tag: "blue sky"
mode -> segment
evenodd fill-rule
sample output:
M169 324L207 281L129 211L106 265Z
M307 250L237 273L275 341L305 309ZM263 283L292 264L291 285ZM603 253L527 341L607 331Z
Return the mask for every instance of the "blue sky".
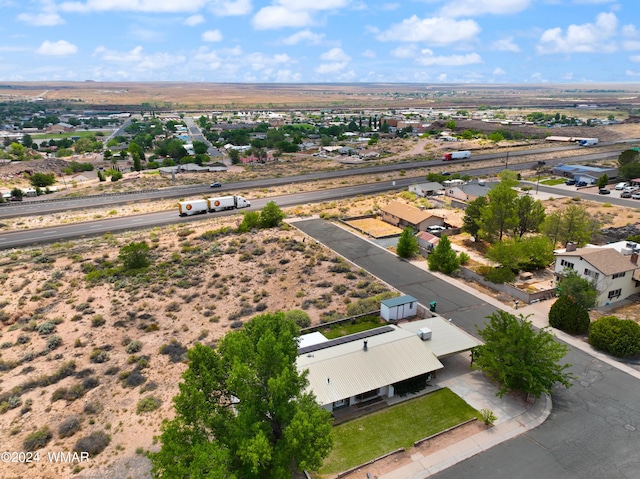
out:
M640 82L640 6L636 0L348 0L0 0L0 81L170 81L311 83L315 82L500 83L506 84Z

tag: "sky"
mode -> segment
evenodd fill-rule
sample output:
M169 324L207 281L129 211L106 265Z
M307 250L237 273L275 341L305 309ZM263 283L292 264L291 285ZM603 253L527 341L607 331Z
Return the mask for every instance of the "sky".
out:
M201 0L0 0L0 81L165 81L255 83L473 83L477 84L640 83L640 7L637 0Z

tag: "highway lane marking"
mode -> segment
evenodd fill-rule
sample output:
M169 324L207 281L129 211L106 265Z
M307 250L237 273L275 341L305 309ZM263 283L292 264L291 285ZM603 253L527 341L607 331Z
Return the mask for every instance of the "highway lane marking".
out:
M53 230L55 231L48 231L42 232L42 235L49 235L57 233L57 231Z

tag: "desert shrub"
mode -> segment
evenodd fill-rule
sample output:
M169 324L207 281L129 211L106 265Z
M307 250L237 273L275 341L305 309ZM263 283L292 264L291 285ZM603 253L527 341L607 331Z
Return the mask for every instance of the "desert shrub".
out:
M341 295L345 294L347 292L348 288L346 285L342 284L339 284L332 287L334 293Z
M289 320L293 320L300 328L304 328L310 326L311 320L309 314L302 310L297 309L293 309L285 312L285 317Z
M262 302L256 304L255 309L258 313L259 312L266 310L267 308L268 307L266 303Z
M619 357L627 357L636 355L640 353L640 326L632 320L622 320L614 316L604 316L591 324L589 331L589 342L594 348L608 352L613 355Z
M123 387L132 387L130 388L136 387L142 384L146 381L146 377L137 369L132 370L134 371L129 372L125 372L120 375L122 382Z
M170 312L177 312L181 310L181 307L179 303L175 301L173 301L166 306L165 311Z
M26 451L34 451L38 449L45 447L52 438L52 434L49 428L45 425L40 429L29 434L23 441L23 449Z
M137 414L142 414L147 412L151 412L159 408L161 404L161 400L153 396L148 396L143 398L138 402L136 410Z
M126 345L125 350L128 354L132 354L138 352L142 349L142 342L138 340L133 340Z
M87 414L96 414L102 411L103 407L100 403L94 402L86 402L83 408L83 412Z
M187 348L185 347L174 338L170 343L165 345L161 346L160 350L160 354L167 355L170 357L171 362L176 363L181 361L185 359L186 357Z
M156 390L158 386L156 382L152 381L150 381L141 388L140 391L142 393Z
M341 260L329 267L329 272L342 273L347 273L351 271L350 265Z
M62 388L58 388L52 393L51 402L53 402L64 399L66 398L68 390L68 388L64 387L60 387Z
M53 333L55 331L56 327L55 323L51 321L46 321L38 325L36 329L38 333L39 334L43 336L46 335Z
M64 438L73 436L76 432L80 430L81 426L81 421L78 415L73 415L64 420L58 427L58 434L59 438Z
M589 313L586 309L578 304L568 296L560 296L552 306L549 312L549 324L553 327L561 330L570 334L583 334L588 331L590 323Z
M100 384L99 380L95 377L89 377L83 380L81 384L84 389L88 391L95 388Z
M458 254L458 260L460 265L464 265L468 263L469 262L471 258L470 257L467 253L463 251Z
M106 321L102 315L96 315L91 318L91 326L94 327L98 327L104 325Z
M30 336L25 335L21 335L16 339L16 343L19 344L26 344L30 342L31 340Z
M110 443L110 436L102 431L97 431L83 438L82 438L77 441L73 449L74 452L88 452L90 457L92 457L103 451Z
M108 361L110 357L109 356L108 352L105 351L101 349L94 349L94 350L90 355L90 361L94 363L103 363Z
M61 337L57 335L50 336L52 337L47 338L46 345L46 349L50 351L55 349L59 347L62 343L62 339Z

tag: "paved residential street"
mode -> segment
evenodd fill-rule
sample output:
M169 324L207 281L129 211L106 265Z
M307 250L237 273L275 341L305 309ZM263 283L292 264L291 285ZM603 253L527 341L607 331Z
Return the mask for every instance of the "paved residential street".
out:
M456 464L432 477L458 479L498 478L518 479L541 478L548 479L581 478L640 478L640 373L603 355L591 353L589 346L579 339L557 334L571 345L566 359L576 379L570 389L556 388L552 395L553 406L550 416L541 426ZM400 291L415 297L423 304L436 300L438 313L452 320L456 325L477 336L475 325L482 326L486 317L499 307L513 311L470 288L461 289L454 281L442 279L406 261L402 260L338 226L324 220L305 220L294 223L297 228ZM537 326L545 326L544 303L521 308L517 313L534 314L533 321ZM422 471L409 477L417 479L429 476Z

